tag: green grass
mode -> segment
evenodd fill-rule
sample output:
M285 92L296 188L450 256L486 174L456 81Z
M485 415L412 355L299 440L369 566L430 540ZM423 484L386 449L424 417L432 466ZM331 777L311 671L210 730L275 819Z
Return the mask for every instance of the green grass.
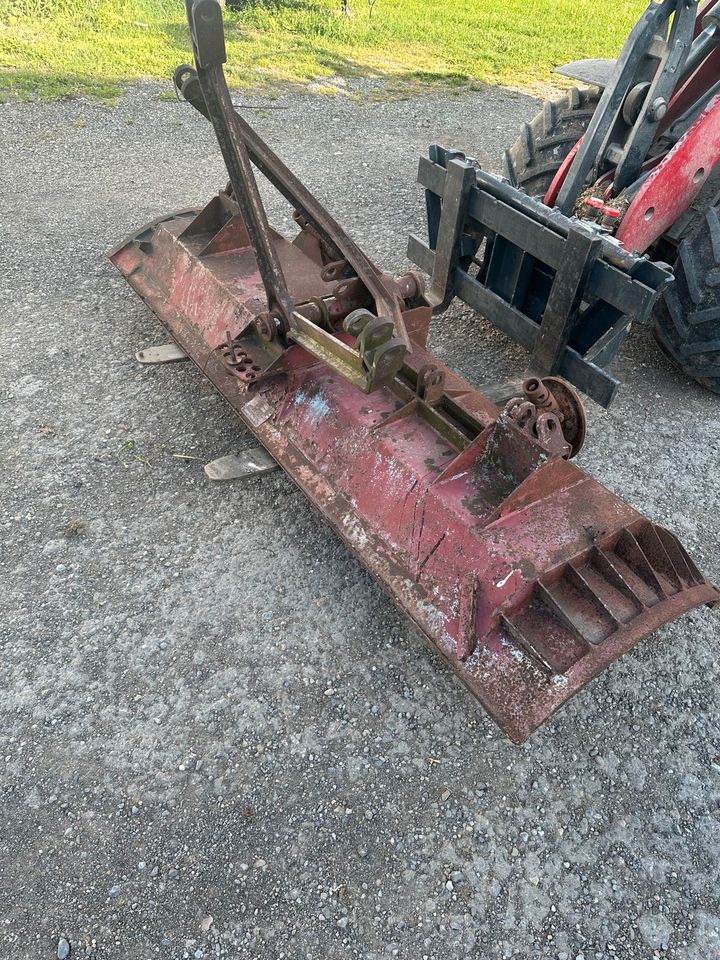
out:
M548 80L551 67L577 57L615 56L630 27L645 5L643 0L615 0L610 4L591 0L376 0L370 17L367 0L351 0L351 16L341 15L339 0L269 0L247 3L241 13L226 11L228 77L234 86L269 87L314 81L324 87L330 79L361 74L388 77L394 81L462 83L476 81L531 89ZM120 84L143 78L168 78L173 68L190 57L182 0L0 0L0 96L55 98L85 94L111 99L119 94Z

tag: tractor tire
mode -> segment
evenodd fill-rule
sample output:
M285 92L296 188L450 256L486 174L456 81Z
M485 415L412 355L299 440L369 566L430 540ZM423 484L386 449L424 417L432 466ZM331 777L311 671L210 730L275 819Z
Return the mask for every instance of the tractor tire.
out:
M680 243L674 267L675 279L656 306L653 315L653 329L659 347L678 368L713 392L720 393L720 218L717 207L711 207L701 216L694 232Z
M543 198L559 167L575 144L585 132L601 96L601 91L594 88L588 89L571 88L561 99L546 102L541 112L529 123L524 123L519 139L505 153L506 170L511 183L533 197Z

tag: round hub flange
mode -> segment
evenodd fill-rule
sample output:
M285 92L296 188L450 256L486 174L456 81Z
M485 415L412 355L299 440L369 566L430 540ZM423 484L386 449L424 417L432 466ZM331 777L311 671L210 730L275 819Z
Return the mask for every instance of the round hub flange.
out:
M586 416L582 402L576 390L564 379L554 376L528 378L523 383L523 390L528 399L540 409L551 411L557 414L560 420L564 437L571 446L570 458L577 455L582 447L586 433Z

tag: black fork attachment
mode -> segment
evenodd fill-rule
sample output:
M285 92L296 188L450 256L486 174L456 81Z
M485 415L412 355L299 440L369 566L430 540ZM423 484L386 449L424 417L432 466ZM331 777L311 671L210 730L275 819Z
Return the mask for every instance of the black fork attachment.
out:
M560 374L605 407L612 401L619 382L605 370L627 335L632 320L644 320L672 275L668 265L636 257L573 216L587 186L606 176L611 195L630 198L647 175L647 159L676 141L720 86L718 79L682 115L675 117L669 101L720 41L720 1L707 4L700 29L695 0L653 0L632 30L616 62L579 61L559 71L605 89L571 162L552 210L482 170L458 152L432 146L429 159L420 161L419 181L426 189L429 243L411 237L408 256L434 277L430 297L439 312L457 295L531 352L531 373L542 375Z
M605 368L616 354L629 331L633 319L644 321L662 290L673 279L668 267L628 253L591 225L569 217L514 188L508 182L481 169L477 163L458 152L433 145L429 159L420 158L418 181L425 188L428 223L428 243L415 236L410 236L407 256L433 278L427 295L436 312L442 312L456 295L531 353L529 375L560 375L605 408L612 402L620 383ZM502 394L483 387L497 401L505 398ZM512 395L517 386L510 384L506 396Z

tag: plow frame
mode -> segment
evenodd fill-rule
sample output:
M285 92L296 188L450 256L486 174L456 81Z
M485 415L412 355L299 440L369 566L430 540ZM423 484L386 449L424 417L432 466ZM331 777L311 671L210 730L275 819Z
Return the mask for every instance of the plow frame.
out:
M582 445L586 425L581 402L568 382L556 377L532 377L502 408L462 379L427 349L428 327L442 281L454 277L465 233L457 218L440 213L438 233L455 236L436 260L433 287L426 299L422 278L411 272L395 279L378 270L233 109L222 74L222 16L217 0L187 0L197 68L181 67L175 81L214 126L232 183L202 207L163 216L142 227L110 251L110 260L247 426L513 741L521 742L601 670L661 624L700 604L716 604L720 595L704 578L675 537L637 512L569 461ZM558 240L582 254L589 283L630 285L642 304L653 297L653 285L631 276L634 265L580 230ZM297 205L295 219L300 231L291 242L268 225L250 162ZM461 190L472 191L475 167L460 163L450 167ZM578 295L557 289L558 311Z

